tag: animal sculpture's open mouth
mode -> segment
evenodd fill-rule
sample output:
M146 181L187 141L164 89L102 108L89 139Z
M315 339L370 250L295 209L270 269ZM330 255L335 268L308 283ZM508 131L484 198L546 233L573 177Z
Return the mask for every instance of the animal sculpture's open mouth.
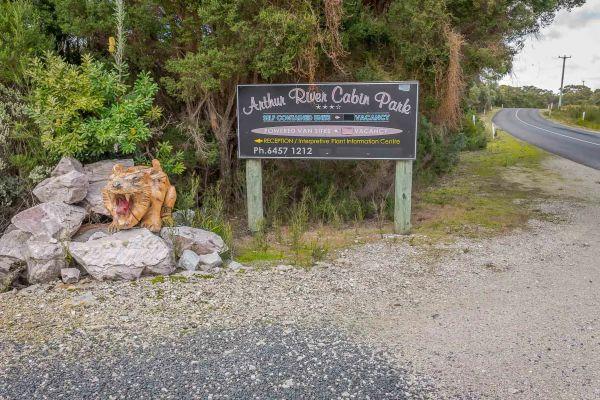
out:
M128 194L117 194L115 200L116 206L116 210L117 214L121 215L125 215L129 214L131 209L132 209L133 203L132 195Z

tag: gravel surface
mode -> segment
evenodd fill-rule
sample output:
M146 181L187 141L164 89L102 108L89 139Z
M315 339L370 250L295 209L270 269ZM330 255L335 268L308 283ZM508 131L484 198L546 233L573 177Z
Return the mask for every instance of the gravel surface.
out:
M336 398L359 399L423 399L428 389L404 371L398 369L381 353L354 343L334 330L322 328L316 330L293 326L256 326L251 328L231 330L196 330L171 343L149 343L145 346L117 352L101 349L101 343L90 343L71 352L59 352L54 347L46 349L36 356L48 362L29 363L24 360L21 368L10 369L0 384L0 392L13 394L23 398L72 399L109 398L150 398L183 399L199 398L228 399L329 399Z
M538 206L550 216L543 221L531 220L526 228L489 239L459 239L451 242L426 244L425 238L394 236L339 252L329 263L321 263L313 268L219 273L213 277L192 276L117 283L84 281L74 285L41 285L0 296L0 398L20 398L30 392L56 399L56 394L40 388L44 380L71 399L87 392L88 398L139 397L133 390L155 390L151 397L188 396L204 398L205 385L212 385L216 397L247 398L265 393L264 398L339 398L346 393L361 398L441 398L600 399L600 317L597 312L600 301L600 172L560 159L550 158L542 174L510 169L506 178L556 196ZM254 365L265 380L255 393L246 365ZM191 373L193 360L202 377L193 384L185 372ZM291 375L298 371L306 377L301 383ZM313 355L302 362L295 361L299 355ZM279 386L293 379L286 392ZM265 346L255 346L263 338ZM325 383L324 374L333 377Z

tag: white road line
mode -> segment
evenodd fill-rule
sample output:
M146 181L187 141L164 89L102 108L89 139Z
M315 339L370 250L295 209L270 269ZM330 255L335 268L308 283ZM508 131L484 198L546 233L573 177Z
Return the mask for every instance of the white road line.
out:
M543 128L530 124L526 122L519 118L518 114L521 109L518 109L515 114L516 119L517 119L524 124L540 130L548 132L552 134L564 137L569 139L578 141L590 144L597 146L600 146L600 143L598 143L587 141L582 139L574 138L574 137L562 134Z

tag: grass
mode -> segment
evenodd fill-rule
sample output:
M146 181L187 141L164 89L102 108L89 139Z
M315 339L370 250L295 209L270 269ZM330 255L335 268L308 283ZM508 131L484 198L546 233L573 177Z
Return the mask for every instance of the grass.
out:
M585 107L579 106L566 106L559 110L554 110L550 112L547 110L541 112L546 117L557 122L576 127L581 127L600 132L600 107L596 106L589 106ZM582 113L584 109L586 112L586 120L582 119Z
M486 149L462 153L460 162L455 170L430 187L422 188L413 194L413 232L418 234L407 239L412 246L439 241L452 241L458 237L482 237L496 235L525 225L530 218L548 218L534 207L535 203L545 196L538 190L522 186L507 177L512 174L523 174L525 181L535 181L547 177L547 171L541 172L541 162L548 154L497 129L496 139L491 140L491 121L495 112L480 116L489 131L490 140ZM297 218L288 226L279 226L277 232L264 232L259 240L247 237L238 238L236 244L238 261L258 267L268 267L283 263L307 267L325 258L335 250L380 239L384 233L393 233L393 226L390 220L382 218L360 221L355 223L305 226L305 214L296 209Z
M496 139L489 142L485 150L463 153L458 168L438 184L417 194L415 204L415 232L438 238L446 237L450 235L481 236L497 234L522 225L535 213L527 205L541 196L539 192L518 185L505 179L504 174L516 170L532 172L538 170L546 153L535 147L516 139L504 132L497 130ZM493 114L489 113L482 117L489 128Z

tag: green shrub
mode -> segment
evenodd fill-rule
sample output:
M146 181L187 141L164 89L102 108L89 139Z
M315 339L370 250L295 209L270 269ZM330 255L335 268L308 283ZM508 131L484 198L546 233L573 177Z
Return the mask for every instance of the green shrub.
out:
M30 1L23 0L9 1L1 0L0 5L0 81L7 84L22 83L28 65L32 58L52 48L55 40L44 32L45 28L41 8Z
M470 151L479 150L485 148L487 144L488 138L485 125L482 120L475 116L475 123L473 123L473 114L467 114L462 122L462 127L461 132L465 137L465 144L464 149Z
M0 235L8 225L13 214L24 195L26 195L26 183L20 178L16 176L7 175L0 171Z
M28 194L32 185L47 174L46 157L39 141L39 137L27 118L25 100L18 90L8 88L0 83L0 233L8 224L11 216L19 210L31 205L32 199Z
M459 159L460 152L465 146L465 138L464 134L450 134L444 131L438 126L431 123L424 117L422 117L418 136L417 153L417 157L414 169L417 181L425 183L430 183L438 176L447 173L455 166Z
M81 65L71 65L58 56L48 53L43 60L36 59L28 71L32 83L31 103L28 111L41 133L41 141L51 157L57 159L63 156L74 156L83 161L95 159L107 154L132 154L152 137L151 123L160 117L160 109L152 105L159 87L147 73L140 73L132 87L120 82L116 72L108 69L101 63L88 56L84 56Z
M289 220L290 244L295 256L295 262L298 263L303 245L303 237L308 227L309 217L309 191L305 190L300 200L293 205L290 211Z

